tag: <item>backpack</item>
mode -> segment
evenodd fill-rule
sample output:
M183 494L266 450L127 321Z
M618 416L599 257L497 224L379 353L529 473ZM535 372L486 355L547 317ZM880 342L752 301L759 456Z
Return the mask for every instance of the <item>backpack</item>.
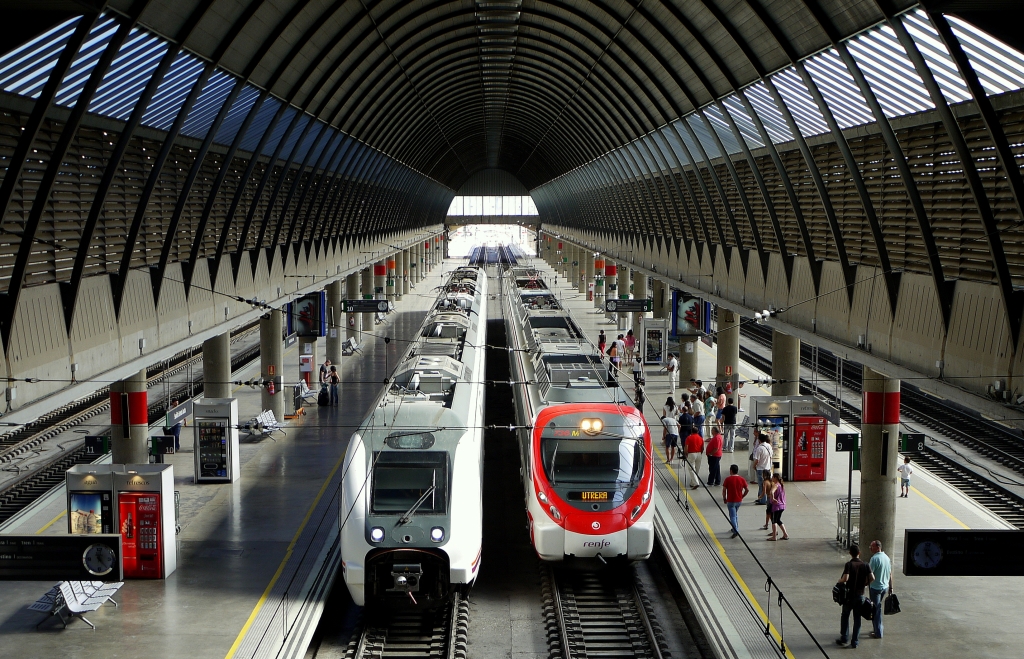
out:
M842 605L844 604L848 595L848 588L846 584L838 582L833 586L832 593L832 598L835 603Z

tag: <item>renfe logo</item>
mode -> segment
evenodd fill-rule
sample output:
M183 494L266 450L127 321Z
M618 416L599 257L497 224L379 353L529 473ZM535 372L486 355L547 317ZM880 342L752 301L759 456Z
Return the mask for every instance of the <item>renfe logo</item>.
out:
M583 547L588 548L595 548L602 549L611 546L612 543L604 539L599 540L601 541L587 541L582 543Z

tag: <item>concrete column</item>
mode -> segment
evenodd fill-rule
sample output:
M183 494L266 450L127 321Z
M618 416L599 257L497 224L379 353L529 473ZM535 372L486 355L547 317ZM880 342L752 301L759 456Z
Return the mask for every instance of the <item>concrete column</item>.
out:
M203 360L204 398L232 398L230 351L229 333L225 332L205 341L203 345Z
M644 299L647 297L648 277L644 273L635 270L633 273L633 299ZM642 319L647 314L639 312L634 315L632 326L635 332L639 332L642 323Z
M569 265L570 266L569 270L568 281L571 286L579 290L579 276L580 270L579 255L580 251L577 246L570 244L568 249Z
M402 285L402 294L408 294L410 291L412 271L415 269L412 266L412 255L411 250L407 249L402 251L402 277L401 281Z
M593 302L595 307L601 309L603 308L605 296L605 265L606 261L604 255L599 254L593 258L594 266L594 274L593 278L594 288Z
M361 295L362 299L375 299L373 270L377 267L375 265L371 268L367 268L361 271ZM374 331L374 313L362 313L361 331L365 334L360 336L358 340L361 343L365 342L369 337L366 333Z
M723 387L728 382L732 383L731 391L735 393L738 383L740 322L741 318L739 314L719 307L717 319L718 330L717 337L718 342L717 355L716 384Z
M260 319L260 345L261 377L266 381L274 380L274 394L270 395L268 387L264 387L261 392L261 404L263 410L271 410L279 421L284 419L286 398L284 383L283 343L282 328L283 314L280 309L274 309Z
M581 280L582 286L581 291L585 296L593 294L591 289L594 282L595 266L594 268L595 260L593 253L588 250L584 250L581 262L584 267L584 272Z
M798 396L800 392L799 380L800 370L800 356L801 342L799 338L784 334L773 328L772 359L772 368L771 377L776 380L784 380L784 382L772 383L771 392L773 396Z
M618 298L618 265L610 259L606 258L605 263L605 300L611 299L613 300ZM602 311L604 306L602 302ZM617 314L612 317L616 318Z
M359 313L348 313L345 322L345 333L346 339L351 338L355 338L359 341L357 334L361 328ZM345 282L345 297L349 300L355 300L360 298L359 291L359 278L358 274L354 273L347 276Z
M699 378L698 369L699 341L698 337L680 337L679 362L680 362L679 379L679 384L682 389L686 389L690 387L690 381Z
M383 260L378 262L374 265L373 272L373 287L374 299L385 299L385 288L387 276L387 262Z
M668 287L663 280L656 278L652 281L653 295L653 318L667 318L669 304L667 299Z
M112 384L110 388L111 414L111 442L112 460L114 464L145 464L149 462L148 430L148 401L146 368L119 382Z
M863 367L863 386L860 458L861 462L861 495L860 545L866 548L871 541L880 540L884 550L891 556L894 549L897 487L897 468L900 409L900 380L888 377L867 367Z
M342 344L344 340L344 326L345 320L342 310L342 288L341 281L336 281L326 285L327 311L326 357L340 368L342 356Z
M396 295L395 279L396 273L396 255L392 255L386 258L386 280L385 285L386 299L390 301L396 301Z
M410 248L410 277L411 287L414 287L421 279L422 271L421 273L422 267L420 263L420 255L422 247L418 242Z
M312 359L312 366L313 370L310 372L302 372L300 369L300 377L307 379L307 383L310 388L315 390L318 386L320 361L317 352L317 337L308 337L300 336L298 340L299 355L309 355Z

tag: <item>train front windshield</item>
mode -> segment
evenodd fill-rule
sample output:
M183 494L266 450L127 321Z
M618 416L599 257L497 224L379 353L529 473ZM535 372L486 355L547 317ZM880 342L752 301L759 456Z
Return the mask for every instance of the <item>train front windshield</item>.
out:
M644 426L633 418L607 414L569 414L553 418L542 431L541 440L542 463L547 480L560 496L576 507L590 511L604 509L619 505L629 497L639 484L647 458L644 448Z

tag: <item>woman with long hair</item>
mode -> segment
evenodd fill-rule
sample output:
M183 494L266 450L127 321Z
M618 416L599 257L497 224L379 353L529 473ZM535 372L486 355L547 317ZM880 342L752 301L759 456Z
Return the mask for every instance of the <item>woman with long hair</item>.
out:
M772 513L772 522L771 535L766 539L769 541L777 541L777 530L782 530L782 540L788 540L789 536L784 524L781 521L783 512L786 508L786 495L781 475L777 473L772 476L772 488L769 500Z

